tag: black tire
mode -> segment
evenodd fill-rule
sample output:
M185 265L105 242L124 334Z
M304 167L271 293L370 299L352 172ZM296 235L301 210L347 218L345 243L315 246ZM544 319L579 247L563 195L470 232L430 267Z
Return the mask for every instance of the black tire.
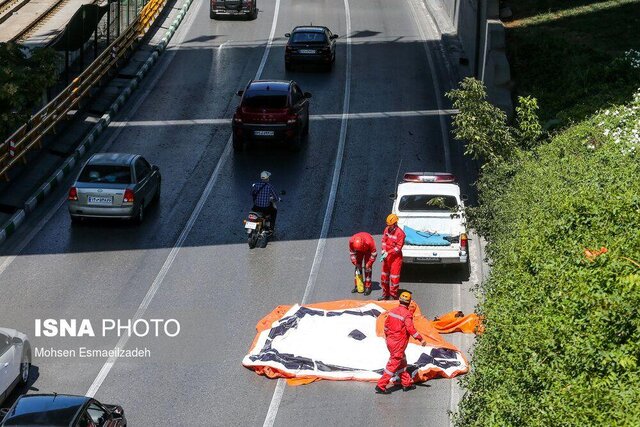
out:
M72 226L76 226L80 224L82 221L82 217L76 216L70 216Z
M268 236L265 234L261 234L259 237L258 241L260 249L261 248L266 248L268 241Z
M249 14L249 19L252 20L253 20L257 19L258 15L257 2L255 5L254 3L254 8L250 15Z
M235 137L235 133L232 138L233 150L236 152L242 152L244 148L244 141L240 138L236 136Z
M305 138L308 137L309 133L309 121L307 118L307 122L304 128L304 134Z
M288 147L290 151L294 152L298 152L300 149L302 144L303 138L303 130L301 130L295 138L289 142Z
M23 352L22 358L20 366L20 372L19 385L26 385L28 382L30 373L31 363L31 357L30 350L26 348Z
M217 14L212 11L210 11L210 19L216 20L218 16L217 15Z
M141 203L134 219L134 222L139 225L143 223L145 214L144 199Z
M257 233L254 231L252 231L248 237L248 245L250 249L254 249L255 248L257 243L258 237Z
M293 63L289 62L290 63L285 62L285 70L290 72L294 70L294 66Z

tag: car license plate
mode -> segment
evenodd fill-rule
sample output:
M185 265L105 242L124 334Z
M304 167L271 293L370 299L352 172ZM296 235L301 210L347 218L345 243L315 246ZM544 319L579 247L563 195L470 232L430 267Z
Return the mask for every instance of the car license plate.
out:
M245 224L245 228L250 229L254 229L254 231L257 227L257 223L253 222L246 222Z
M274 136L274 131L268 131L262 130L260 131L254 131L254 135L257 136Z
M113 197L109 196L89 196L88 198L88 202L89 204L102 205L112 205L113 203Z
M315 50L309 49L301 49L298 51L302 54L315 54L316 52Z
M419 262L440 262L441 260L440 258L434 257L416 257L416 261Z

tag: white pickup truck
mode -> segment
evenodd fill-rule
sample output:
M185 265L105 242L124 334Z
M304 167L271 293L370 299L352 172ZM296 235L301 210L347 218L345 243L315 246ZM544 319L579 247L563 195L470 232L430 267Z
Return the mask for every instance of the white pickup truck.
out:
M468 258L468 242L464 209L464 201L467 197L462 195L453 175L448 173L420 172L405 173L403 182L398 185L396 194L392 195L394 200L392 212L398 216L398 224L404 231L406 235L405 244L403 248L403 262L407 263L430 264L457 264L466 265Z

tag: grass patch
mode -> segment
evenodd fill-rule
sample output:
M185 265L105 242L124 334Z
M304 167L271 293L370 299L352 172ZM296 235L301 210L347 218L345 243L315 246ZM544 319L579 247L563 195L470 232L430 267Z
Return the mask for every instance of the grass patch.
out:
M520 0L511 5L514 16L511 22L506 23L507 35L507 47L517 94L521 96L533 96L539 100L542 122L555 118L560 119L562 124L577 122L608 106L629 103L635 90L640 86L640 67L636 68L623 56L631 49L640 50L640 0L619 0L599 1L569 0L561 1Z

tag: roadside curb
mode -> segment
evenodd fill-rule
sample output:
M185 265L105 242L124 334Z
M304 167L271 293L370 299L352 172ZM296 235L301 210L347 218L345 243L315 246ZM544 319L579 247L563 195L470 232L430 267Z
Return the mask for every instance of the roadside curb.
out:
M98 140L98 136L106 129L111 122L114 115L119 111L126 101L137 88L142 80L157 61L158 57L162 54L181 23L194 0L185 0L179 11L159 43L128 85L121 93L105 113L93 127L86 137L82 141L77 149L64 162L25 203L23 209L19 209L0 229L0 245L13 234L18 227L23 224L26 216L35 210L37 206L43 202L46 196L52 192L73 169L92 145Z

